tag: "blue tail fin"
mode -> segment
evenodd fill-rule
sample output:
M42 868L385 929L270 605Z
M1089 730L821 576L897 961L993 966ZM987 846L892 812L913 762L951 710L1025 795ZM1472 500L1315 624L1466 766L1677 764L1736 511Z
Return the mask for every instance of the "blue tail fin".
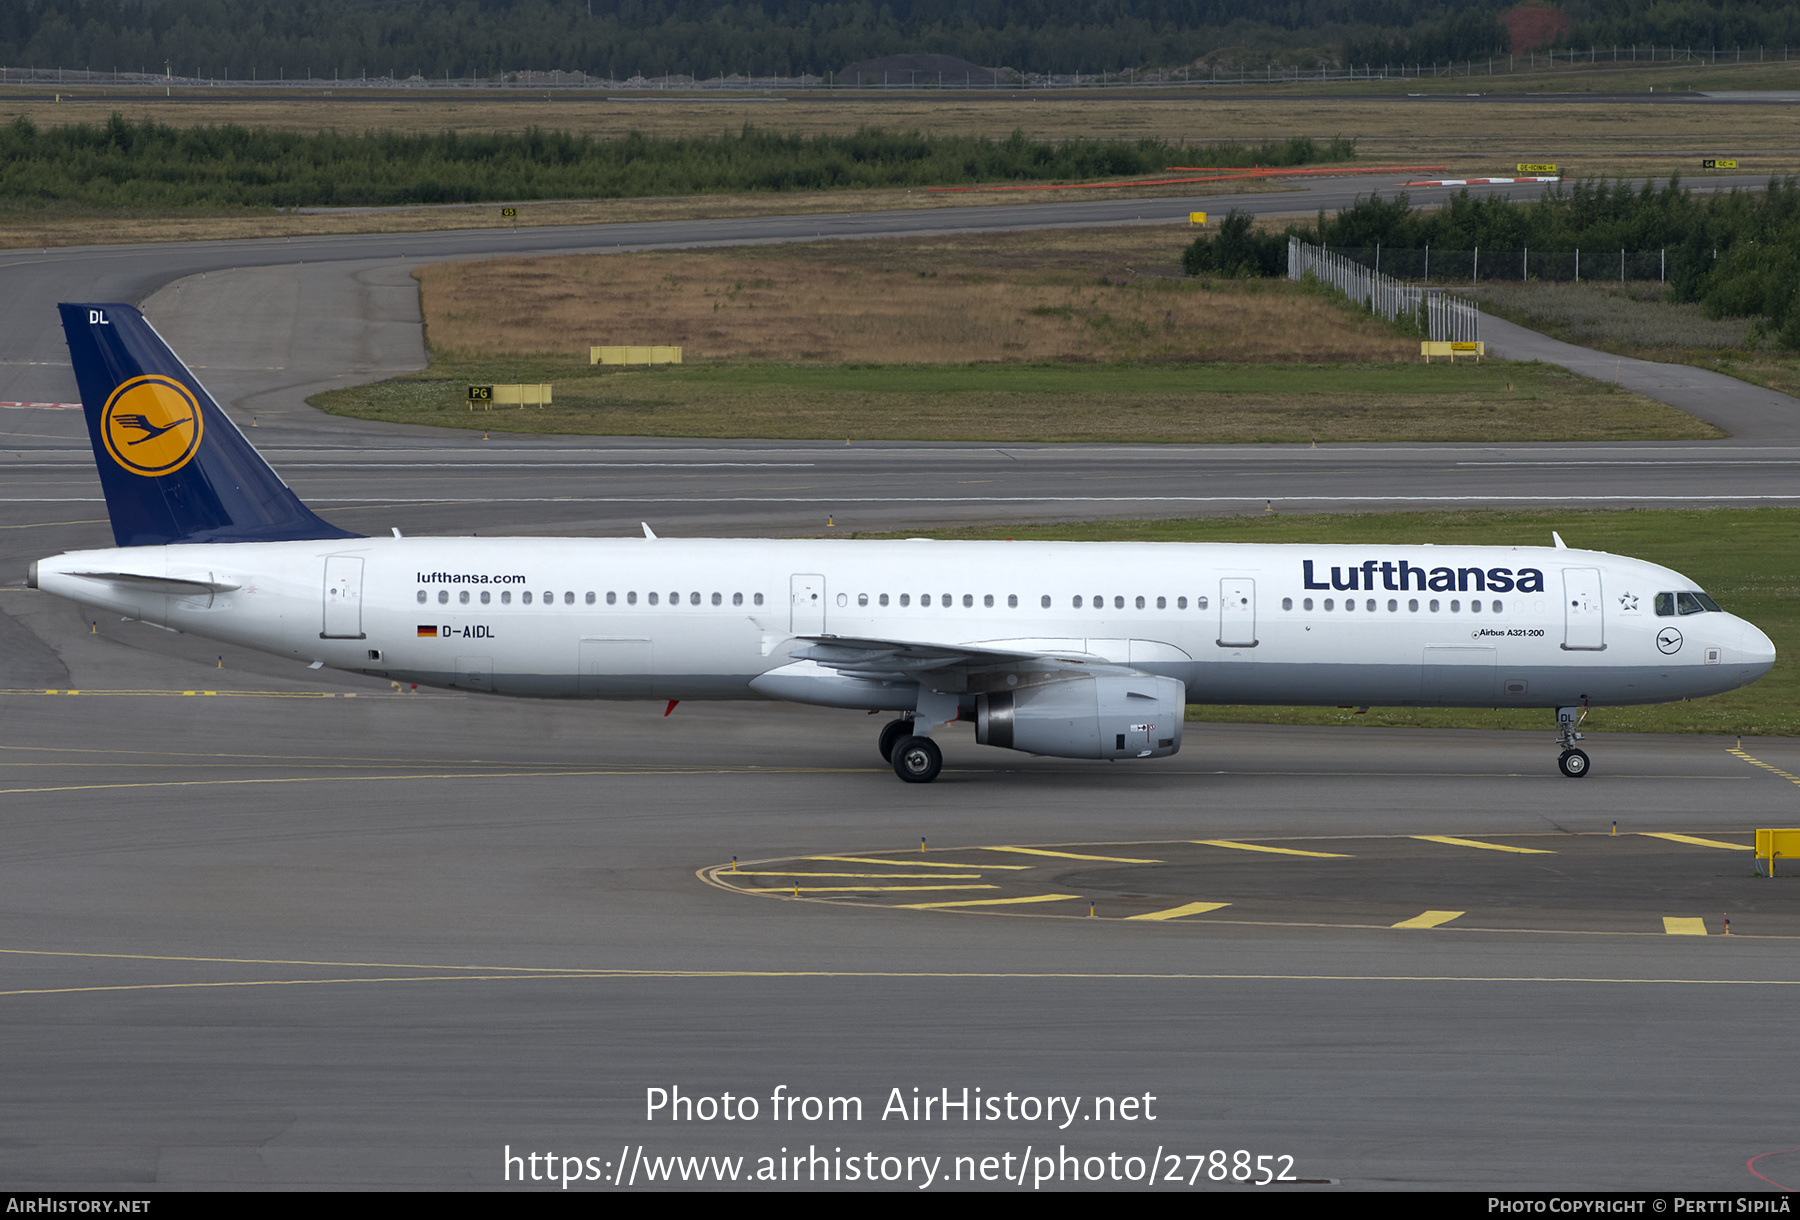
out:
M123 547L198 542L272 541L361 537L326 523L308 510L263 459L138 310L123 304L60 304L60 311L117 546Z

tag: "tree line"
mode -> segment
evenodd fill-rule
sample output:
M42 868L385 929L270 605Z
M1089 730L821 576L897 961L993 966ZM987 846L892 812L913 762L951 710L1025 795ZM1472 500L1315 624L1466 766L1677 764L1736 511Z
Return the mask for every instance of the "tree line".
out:
M900 53L933 52L1029 73L1113 72L1132 67L1181 66L1215 54L1239 63L1374 64L1449 61L1506 53L1506 30L1499 18L1510 0L919 0L743 0L731 4L715 0L10 0L0 7L0 62L10 66L160 72L218 78L319 78L369 76L485 78L520 69L569 71L604 77L691 75L825 76L859 60ZM1800 46L1800 9L1766 0L1572 0L1563 6L1576 22L1567 45Z
M96 209L271 208L459 203L556 198L614 198L728 193L1087 180L1160 173L1183 157L1221 166L1288 165L1354 158L1354 141L1318 143L1304 137L1261 144L1175 145L1159 139L1036 141L1018 132L999 140L864 128L848 135L791 135L750 127L716 136L604 139L558 131L429 135L305 133L226 125L181 128L114 115L105 123L40 128L22 116L0 129L0 204L16 210L70 204Z

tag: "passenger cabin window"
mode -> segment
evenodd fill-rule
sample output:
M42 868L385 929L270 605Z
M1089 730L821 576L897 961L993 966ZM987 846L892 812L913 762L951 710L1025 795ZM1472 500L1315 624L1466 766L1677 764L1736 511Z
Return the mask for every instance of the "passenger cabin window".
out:
M615 605L617 601L617 595L616 591L609 591L606 595L606 604L611 605Z
M764 604L764 595L760 592L753 595L753 605L760 606Z
M439 604L447 604L449 597L447 590L440 590L438 594L438 599Z
M585 604L592 605L596 603L596 592L590 591L585 594Z
M421 588L416 595L416 599L419 604L425 604L427 601L427 592Z
M491 598L491 592L485 590L480 593L480 603L484 605L490 604Z
M722 594L718 592L711 593L711 604L715 606L720 606L722 603Z
M505 605L510 604L512 595L510 591L502 591L501 596L501 604Z
M468 605L470 601L470 594L468 590L459 591L458 598L459 604Z

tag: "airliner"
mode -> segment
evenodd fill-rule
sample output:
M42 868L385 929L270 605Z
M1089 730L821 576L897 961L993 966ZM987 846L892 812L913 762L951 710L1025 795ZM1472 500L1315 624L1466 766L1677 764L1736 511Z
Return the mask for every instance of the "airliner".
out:
M1115 760L1164 758L1180 750L1187 703L1532 708L1553 710L1563 775L1590 773L1577 725L1591 707L1689 700L1738 688L1769 672L1776 656L1770 639L1677 572L1644 561L1564 546L1341 545L667 539L655 537L543 539L364 537L317 518L275 473L139 311L124 304L59 306L117 546L55 555L30 565L30 587L131 619L329 668L500 697L668 700L775 700L897 714L879 733L878 751L902 781L930 783L943 765L933 734L958 721L972 724L977 743L1043 756Z

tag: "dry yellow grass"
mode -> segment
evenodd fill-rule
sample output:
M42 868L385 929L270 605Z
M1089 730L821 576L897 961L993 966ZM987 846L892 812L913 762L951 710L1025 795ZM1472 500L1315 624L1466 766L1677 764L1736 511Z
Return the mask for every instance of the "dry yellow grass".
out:
M1518 161L1556 161L1577 174L1682 170L1699 176L1701 157L1739 156L1746 172L1789 172L1800 164L1788 107L1606 102L1417 101L1391 97L1323 96L1311 88L1296 96L1233 96L1221 93L1136 96L890 96L874 98L804 95L778 100L737 97L638 97L611 102L602 95L463 93L398 96L208 96L205 90L171 98L128 91L69 92L61 103L0 92L0 123L22 114L40 125L103 121L113 112L179 126L231 123L287 130L516 132L534 127L616 138L634 130L657 136L712 135L750 125L799 134L846 133L865 127L1001 137L1016 129L1035 140L1159 138L1198 144L1266 139L1356 137L1364 163L1446 163L1456 174L1510 170ZM1799 58L1783 82L1745 87L1800 89Z
M1199 144L1230 140L1356 137L1362 164L1441 164L1458 177L1508 173L1519 161L1555 162L1571 176L1680 174L1692 184L1712 176L1698 164L1704 157L1735 157L1743 174L1800 172L1789 107L1720 106L1639 102L1428 102L1348 96L1236 97L1225 94L1055 97L796 97L788 100L641 96L613 102L601 95L464 93L247 96L197 90L170 98L136 90L67 91L61 103L0 89L0 123L22 115L42 125L103 121L112 113L179 126L231 123L301 131L492 132L540 127L615 138L634 130L660 136L708 135L752 125L801 134L852 132L863 126L1000 137L1016 129L1035 139L1150 137ZM1069 192L932 195L901 190L527 204L516 219L501 218L498 206L421 208L368 212L138 216L35 214L0 215L0 248L614 222L1063 201ZM1154 206L1158 197L1223 191L1211 184L1129 193ZM1107 198L1108 192L1080 192L1079 198ZM1414 192L1427 202L1442 192Z
M583 360L596 344L680 344L689 361L752 359L828 363L959 364L989 361L1120 360L1375 362L1417 359L1418 347L1372 318L1349 314L1326 300L1245 282L1223 292L1182 276L1174 260L1192 232L1177 226L1145 227L704 251L514 259L436 265L419 270L428 341L437 355L454 359L525 353Z

